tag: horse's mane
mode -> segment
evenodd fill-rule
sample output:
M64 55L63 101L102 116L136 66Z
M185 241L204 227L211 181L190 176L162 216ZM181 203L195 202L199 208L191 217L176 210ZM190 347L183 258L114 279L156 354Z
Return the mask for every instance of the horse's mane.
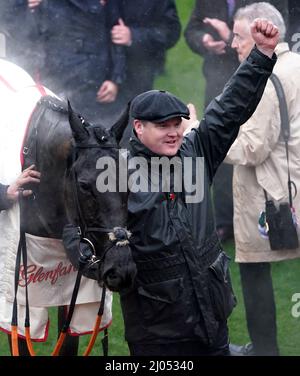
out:
M61 99L53 96L48 95L42 97L37 104L39 106L50 109L54 111L62 112L63 113L67 113L68 111L67 103Z

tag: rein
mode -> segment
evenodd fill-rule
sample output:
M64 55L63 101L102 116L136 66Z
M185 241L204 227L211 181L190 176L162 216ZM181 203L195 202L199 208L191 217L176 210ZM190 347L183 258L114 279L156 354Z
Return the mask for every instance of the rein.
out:
M22 209L23 193L23 189L20 189L18 199L20 207L20 236L17 253L15 267L15 286L13 306L13 311L11 323L11 332L12 354L14 356L19 356L18 341L18 323L17 300L17 294L18 288L20 268L21 262L21 256L22 256L24 268L25 286L25 297L26 301L25 320L24 326L25 328L25 336L28 349L30 355L35 356L31 340L30 331L30 315L28 294L27 275L27 252L26 237L23 225L22 217L21 213Z

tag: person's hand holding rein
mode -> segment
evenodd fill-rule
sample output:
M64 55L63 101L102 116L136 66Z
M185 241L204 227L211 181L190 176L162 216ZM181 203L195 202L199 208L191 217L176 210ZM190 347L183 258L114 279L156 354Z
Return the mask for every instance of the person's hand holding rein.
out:
M29 183L39 183L40 181L40 172L34 170L35 166L31 165L21 173L19 177L8 187L7 192L7 199L11 201L16 201L18 198L19 192L23 187L25 185ZM25 189L24 191L23 189L23 196L29 196L33 193L32 190Z
M264 54L271 58L274 52L274 50L278 43L279 37L279 32L277 27L271 22L266 19L258 18L252 22L250 26L251 32L252 37L258 49Z

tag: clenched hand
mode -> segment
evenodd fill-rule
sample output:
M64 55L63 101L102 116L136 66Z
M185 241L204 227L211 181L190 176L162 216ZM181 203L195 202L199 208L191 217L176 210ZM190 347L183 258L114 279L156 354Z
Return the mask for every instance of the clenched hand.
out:
M259 18L254 20L250 26L251 32L252 37L258 49L264 54L271 58L274 52L274 50L278 43L279 37L279 32L277 27L272 22L265 19Z

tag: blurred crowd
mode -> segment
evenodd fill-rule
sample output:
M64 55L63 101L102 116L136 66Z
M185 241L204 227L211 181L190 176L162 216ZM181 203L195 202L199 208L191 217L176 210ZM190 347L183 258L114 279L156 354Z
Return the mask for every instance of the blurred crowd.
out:
M7 58L24 68L39 82L47 87L61 97L68 97L77 111L88 118L92 122L99 122L108 126L112 124L127 103L133 96L152 88L156 75L163 71L166 50L175 45L180 36L181 27L175 4L172 0L149 1L145 0L12 0L0 2L0 30L5 37Z
M37 80L61 97L67 97L72 101L75 108L93 122L100 122L108 126L113 123L130 99L142 92L153 88L155 77L164 71L165 56L168 49L172 47L178 42L181 32L181 25L175 1L171 0L11 0L0 2L0 40L5 47L6 58L21 66ZM207 31L211 32L211 38L219 38L217 26L202 21L206 17L214 18L224 22L231 28L234 8L227 12L227 1L196 1L195 9L186 32L187 42L193 51L203 56L205 61L204 74L207 81L205 104L221 90L237 65L237 58L229 46L224 45L224 41L217 41L216 46L210 46L210 42L196 42L200 35ZM299 1L291 0L270 0L281 12L290 26L287 37L292 46L300 43L298 18L300 11ZM241 0L235 2L235 9L253 2ZM191 37L196 28L197 32Z

